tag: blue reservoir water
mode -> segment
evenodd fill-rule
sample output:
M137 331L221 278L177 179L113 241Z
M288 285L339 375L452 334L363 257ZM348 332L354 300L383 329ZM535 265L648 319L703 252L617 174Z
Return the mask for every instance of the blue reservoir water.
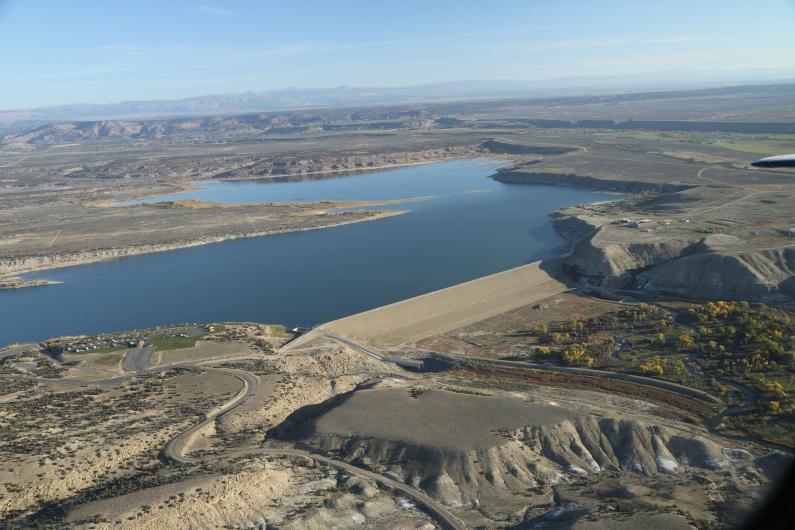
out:
M330 199L377 200L432 196L424 200L385 207L411 211L403 215L326 229L232 241L81 266L44 271L26 276L65 282L57 285L0 292L0 344L39 340L66 334L89 334L183 322L250 321L304 325L320 323L541 259L562 242L550 226L548 214L568 205L614 199L614 196L567 188L502 184L488 178L501 164L495 160L477 159L445 162L322 180L283 183L227 182L201 183L206 189L179 194L169 200L192 198L230 203L241 202L303 201Z

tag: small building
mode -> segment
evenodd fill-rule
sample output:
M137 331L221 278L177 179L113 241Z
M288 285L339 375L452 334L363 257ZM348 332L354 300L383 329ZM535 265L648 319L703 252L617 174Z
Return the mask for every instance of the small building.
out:
M628 227L648 230L652 229L656 227L656 222L648 219L643 219L636 222L630 224Z

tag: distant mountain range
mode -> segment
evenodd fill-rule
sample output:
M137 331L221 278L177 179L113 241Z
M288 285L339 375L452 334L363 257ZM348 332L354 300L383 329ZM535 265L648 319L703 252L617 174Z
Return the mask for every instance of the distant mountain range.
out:
M528 97L589 95L630 91L663 90L724 86L728 83L695 84L685 87L680 83L676 85L657 82L625 84L619 79L612 80L579 78L570 80L538 81L462 81L401 87L372 87L290 88L265 91L201 96L175 100L157 100L129 101L105 104L75 104L16 110L0 110L0 125L7 127L14 124L32 125L37 123L90 120L125 119L243 113L305 108L353 106L471 98ZM613 88L622 85L621 91Z
M539 90L527 82L491 82L471 81L404 87L343 87L310 89L304 88L290 88L265 91L201 96L175 100L128 101L108 104L74 104L33 109L0 111L0 124L31 122L146 118L195 115L255 112L302 108L353 106L388 103L398 103L436 99L541 94Z

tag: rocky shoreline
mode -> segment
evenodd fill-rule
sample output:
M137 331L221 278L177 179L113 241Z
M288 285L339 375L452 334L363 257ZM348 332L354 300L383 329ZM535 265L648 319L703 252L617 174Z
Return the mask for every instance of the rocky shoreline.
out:
M61 283L63 282L43 279L39 279L27 280L17 276L9 277L0 278L0 290L5 290L26 288L57 284Z
M590 190L623 193L661 192L671 192L680 191L691 188L693 186L678 184L654 183L625 180L611 180L588 176L566 173L528 171L515 167L498 170L492 177L496 181L511 184L526 184L570 187Z

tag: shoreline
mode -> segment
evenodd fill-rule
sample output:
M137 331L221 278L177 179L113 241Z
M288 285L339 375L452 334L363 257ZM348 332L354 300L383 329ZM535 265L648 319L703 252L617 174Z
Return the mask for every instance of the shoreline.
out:
M436 163L445 161L467 159L480 157L476 152L469 156L454 156L413 162L356 168L351 168L332 170L326 170L279 175L244 177L236 177L213 179L214 178L198 180L194 182L211 181L226 181L230 182L256 180L278 182L288 181L293 177L301 177L315 175L342 173L365 173L371 171L376 171Z
M481 157L477 152L467 156L454 156L421 161L368 167L317 171L279 175L244 177L216 178L201 178L188 181L180 180L174 183L164 184L168 186L173 186L177 191L162 193L155 193L135 196L121 201L100 201L85 203L90 206L101 207L112 207L133 206L137 204L119 204L124 202L137 201L143 201L161 196L202 190L207 188L193 183L208 182L264 181L262 183L299 182L306 176L321 175L326 175L354 173L364 173L430 164L447 161L468 159ZM306 180L323 180L319 178Z
M378 219L408 213L408 210L372 210L369 217L314 227L220 235L170 243L145 244L122 248L110 248L94 250L77 251L62 258L50 255L37 255L0 260L0 281L40 271L84 265L140 255L177 250L237 239L263 237L339 226ZM481 158L482 154L473 153L466 155L461 155L421 161L360 168L320 171L293 175L280 175L273 177L264 177L209 179L188 182L180 181L169 185L178 189L177 193L204 189L192 182L256 180L278 182L307 175L345 173L364 173L430 164L448 161ZM147 206L161 207L168 206L190 208L216 207L229 208L257 205L285 205L296 204L283 202L227 204L192 199L123 205L117 203L163 196L171 193L155 193L121 201L111 201L107 200L86 202L86 206L100 208L135 207ZM372 206L384 206L425 201L435 196L419 196L401 199L330 201L335 206L328 211L351 209ZM34 280L23 280L19 288L61 283L42 278ZM301 204L325 204L327 201L309 201ZM11 265L15 260L23 264L18 266ZM26 261L39 263L24 266ZM485 156L491 158L505 161L504 158Z
M544 171L523 171L520 165L499 170L489 177L494 180L506 184L555 186L603 192L629 195L643 193L669 193L687 190L698 186L687 184L661 184L630 180L610 180L591 176L572 173L563 173Z
M11 290L36 287L59 284L64 282L45 279L39 279L27 280L22 278L17 274L12 274L14 275L0 277L0 290Z
M15 283L6 287L0 285L0 289L17 289L63 283L45 278L27 279L21 277L36 272L104 262L127 257L164 252L247 238L253 238L322 229L375 220L408 213L409 210L373 210L368 217L312 227L225 234L168 243L144 244L121 248L110 248L94 250L77 251L62 257L45 255L6 259L7 266L0 274L0 282L9 281ZM180 201L166 201L162 203L145 203L129 205L116 205L109 201L89 203L94 207L152 206L159 207L166 205L189 208L218 207L230 208L263 204L293 204L277 202L271 203L225 204L192 199ZM501 180L501 175L514 173L516 166L506 165L486 177L501 182L528 185L552 185L578 189L589 188L569 181L570 175L559 175L562 179L556 183L521 180ZM368 201L328 201L336 205L330 211L372 206L381 206L422 201L432 199L433 195L409 198ZM456 156L441 159L365 168L323 171L301 174L296 176L326 173L366 172L437 163L443 161L479 158L479 156ZM563 244L542 260L559 259L567 254L562 250L570 250L572 242L566 233L560 229L560 209L550 213L550 223ZM185 191L202 189L192 183L179 182L175 186ZM606 193L633 195L632 191L623 193L597 186L590 188ZM215 179L219 181L252 180L277 180L259 177L246 178ZM323 204L324 201L313 201L305 204ZM511 163L502 157L488 157L502 160ZM292 176L277 176L276 179L288 178ZM154 194L149 197L157 197L165 194ZM13 266L14 261L20 262L19 266ZM0 260L0 269L4 261Z
M38 261L45 263L30 266L8 267L0 275L0 281L19 279L21 284L12 288L26 288L63 283L43 278L25 279L20 276L36 272L110 261L116 259L196 247L230 240L253 238L337 227L355 223L371 221L408 213L410 210L373 210L368 217L320 226L279 230L269 230L246 233L219 235L169 243L139 245L123 248L111 248L95 250L78 251L65 258L44 255L19 258L19 262ZM409 198L374 201L341 201L331 210L373 206L379 206L417 202L432 199L433 195ZM245 205L232 204L228 205L194 200L174 202L176 207L199 208L207 206L236 207ZM568 237L557 228L559 210L550 213L550 223L563 242L562 248L571 244ZM555 250L545 260L563 257ZM127 205L134 207L170 204L166 203ZM95 203L94 207L119 207ZM416 165L434 162L429 161L402 165ZM579 189L567 183L559 184L574 189ZM533 185L537 183L523 182L522 185ZM494 178L499 172L493 174L486 178Z
M16 277L40 271L57 269L108 261L123 258L195 247L232 240L262 237L330 228L362 222L372 221L408 213L408 210L384 210L382 211L372 211L370 216L363 218L327 224L328 225L278 230L271 230L214 236L170 243L139 245L123 248L113 248L97 250L78 251L64 259L57 258L53 261L34 266L10 268L1 274L5 278ZM54 257L51 256L32 256L23 258L18 261L33 260L40 260L45 261ZM40 278L22 281L29 282L47 282L47 284L56 284L60 282ZM33 287L33 285L23 285L18 288Z

